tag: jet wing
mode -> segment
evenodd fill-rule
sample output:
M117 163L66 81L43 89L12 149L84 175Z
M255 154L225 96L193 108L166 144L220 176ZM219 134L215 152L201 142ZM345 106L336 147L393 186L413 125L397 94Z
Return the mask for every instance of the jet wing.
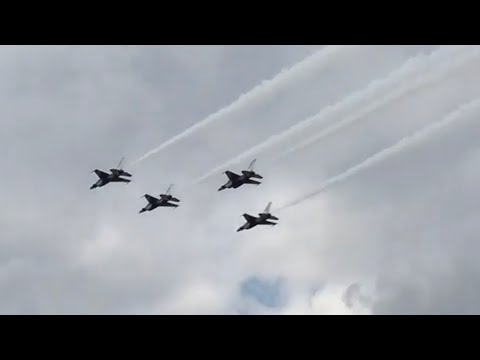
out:
M148 202L152 204L157 202L158 200L154 197L151 196L147 194L146 193L145 198L146 198Z
M243 216L246 220L247 222L251 223L255 221L256 219L255 217L248 214L243 214Z
M100 179L104 179L108 177L110 175L100 170L97 169L93 171L96 173L96 174Z
M234 180L240 177L241 176L237 174L230 171L226 171L225 173L226 175L230 180Z
M160 207L178 207L179 205L171 203L167 200L161 200L159 204Z
M259 224L264 225L276 225L278 224L273 222L266 220L263 221Z

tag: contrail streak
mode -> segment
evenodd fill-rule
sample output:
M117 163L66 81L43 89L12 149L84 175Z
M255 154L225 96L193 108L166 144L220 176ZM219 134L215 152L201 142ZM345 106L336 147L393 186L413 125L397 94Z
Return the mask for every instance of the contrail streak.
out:
M437 131L449 126L462 119L467 115L475 110L480 109L480 98L479 98L464 104L449 114L442 120L428 125L411 135L402 139L394 145L384 149L342 173L327 180L317 189L290 202L282 206L278 211L282 211L297 205L305 201L314 197L332 186L353 176L364 170L388 159L393 156L398 154L406 150L413 145L420 143L426 140Z
M249 149L219 166L216 167L194 181L192 185L198 184L213 175L222 171L232 165L244 161L255 156L271 147L276 145L305 129L315 123L321 123L349 108L373 100L392 87L400 86L408 91L434 80L443 74L438 75L435 77L427 75L416 81L410 85L403 85L404 82L411 80L412 76L418 75L428 71L431 66L436 62L440 62L458 54L462 50L468 48L468 46L456 46L439 49L428 55L420 54L408 60L399 68L391 72L389 76L373 82L365 88L351 94L342 100L332 105L328 106L316 115L306 119L277 134L271 136L261 143ZM351 115L339 123L335 123L322 132L322 138L337 131L338 131L348 124L353 122L359 119L369 111L365 111ZM382 102L377 101L372 105L367 105L366 109L372 111L377 107L382 105ZM385 104L389 101L393 101L397 96L390 96L388 101L383 100ZM394 90L395 94L400 91Z
M288 70L283 70L273 78L258 85L247 93L242 95L235 101L229 105L208 116L204 119L185 130L144 155L130 165L136 164L157 153L164 150L212 123L222 119L234 112L252 103L260 102L266 97L270 96L280 89L288 87L298 76L323 67L330 61L333 56L343 50L358 47L358 45L346 46L342 44L337 46L327 46L323 48L296 64Z
M460 56L452 61L439 68L416 79L410 83L400 84L390 92L368 104L357 112L350 115L341 121L308 138L287 150L272 160L274 162L278 161L298 151L315 143L329 135L356 121L364 117L369 113L378 109L394 101L415 90L432 82L442 79L450 73L463 65L467 62L473 60L480 55L480 49L475 49L464 56Z

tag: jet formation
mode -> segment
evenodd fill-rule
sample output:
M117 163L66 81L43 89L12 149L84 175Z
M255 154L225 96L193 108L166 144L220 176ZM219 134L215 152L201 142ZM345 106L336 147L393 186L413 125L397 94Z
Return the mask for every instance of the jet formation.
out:
M260 186L261 182L251 179L263 179L263 177L255 172L253 168L256 162L255 158L246 170L241 170L242 176L229 170L224 173L228 177L228 181L219 188L218 191L229 189L236 189L246 184L255 185ZM97 169L91 172L98 176L99 180L90 187L91 190L104 186L110 183L120 182L129 184L132 181L123 177L132 177L132 175L121 168L124 158L122 158L116 168L110 170L110 174ZM173 185L172 183L164 194L160 194L158 198L148 194L141 196L147 200L148 204L138 212L141 213L152 211L160 207L169 207L174 209L178 207L180 200L170 194ZM274 226L278 224L269 220L279 221L279 219L270 213L272 202L270 202L265 209L258 217L245 213L242 216L248 221L238 229L237 232L251 229L259 225L267 225Z

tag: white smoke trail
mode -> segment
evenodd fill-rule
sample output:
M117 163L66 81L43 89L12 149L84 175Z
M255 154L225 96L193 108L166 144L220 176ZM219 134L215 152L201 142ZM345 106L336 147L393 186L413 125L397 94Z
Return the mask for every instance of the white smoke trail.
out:
M441 129L451 125L460 120L473 111L480 108L480 98L479 98L464 104L459 107L454 111L449 114L442 120L426 126L413 134L402 139L394 145L378 152L365 160L342 173L327 180L317 189L290 202L280 207L277 211L282 211L292 207L314 197L334 185L351 177L368 168L388 159L393 156L406 150L413 145L420 143L428 139L432 134Z
M437 62L448 60L463 50L468 49L468 46L455 46L440 49L435 51L428 55L420 54L408 60L399 68L393 71L385 78L373 81L367 88L362 89L350 95L338 102L325 108L318 114L295 124L282 132L271 136L261 143L251 148L246 151L211 170L193 182L192 185L198 184L211 176L220 172L232 165L251 158L268 149L278 144L315 123L321 123L351 107L371 101L393 87L396 95L398 92L395 88L401 86L401 88L411 90L442 77L445 73L441 72L434 77L428 75L428 70ZM361 118L362 114L367 114L363 110L360 115L356 113L339 123L335 123L324 131L322 137L326 136L341 129L348 124ZM408 85L407 81L411 81L413 76L417 76L426 72L427 75L415 81L412 85ZM367 109L372 112L375 108L373 106L367 105ZM377 107L384 103L378 101L374 103ZM390 96L392 102L396 97ZM447 62L447 68L451 64Z
M430 73L416 79L412 82L403 84L398 84L399 86L394 88L390 93L388 93L368 104L357 112L350 115L341 121L308 138L296 145L288 149L272 160L274 162L278 161L295 152L311 145L339 130L351 123L366 116L367 114L380 108L405 95L414 90L417 90L419 87L427 85L433 81L438 80L443 78L453 71L467 62L473 60L480 55L480 49L477 48L463 56L459 56L450 62Z
M232 113L254 102L261 102L265 98L284 88L289 87L291 83L298 77L311 71L324 67L331 59L335 55L343 50L356 48L358 45L348 46L344 45L328 46L323 48L299 62L289 69L283 70L270 80L264 81L259 85L255 87L247 93L242 95L235 101L229 105L208 116L203 120L195 124L181 133L173 137L154 149L148 152L130 165L136 164L157 153L175 144L181 140L189 136L215 121L222 119Z

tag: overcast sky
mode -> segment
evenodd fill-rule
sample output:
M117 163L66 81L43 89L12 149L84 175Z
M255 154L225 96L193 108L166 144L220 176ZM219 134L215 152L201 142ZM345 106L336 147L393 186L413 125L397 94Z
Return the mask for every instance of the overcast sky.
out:
M437 51L438 46L362 46L342 49L331 54L325 64L294 72L281 84L265 84L265 91L172 146L129 167L133 161L213 113L236 101L241 96L324 47L320 46L4 46L0 48L0 138L4 154L0 161L4 175L0 193L2 204L0 220L0 314L480 314L480 237L480 202L476 197L480 176L480 109L460 120L303 203L277 214L278 206L310 192L329 179L445 116L480 96L480 55L460 62L461 54L446 56L398 82L401 87L441 67L453 69L427 83L412 89L310 146L274 163L259 154L255 170L264 176L263 184L216 192L226 179L221 171L196 186L183 186L258 144L354 94L362 94L372 81L386 79L412 57ZM345 108L270 150L273 155L357 111L377 98L377 94ZM113 168L123 156L134 180L129 184L111 184L92 191L88 189L97 179L91 170ZM140 197L147 193L158 197L173 182L173 194L181 199L181 207L137 214L147 202ZM244 222L242 213L259 214L272 201L272 213L280 218L279 225L235 232ZM246 168L252 158L228 168L236 173Z

